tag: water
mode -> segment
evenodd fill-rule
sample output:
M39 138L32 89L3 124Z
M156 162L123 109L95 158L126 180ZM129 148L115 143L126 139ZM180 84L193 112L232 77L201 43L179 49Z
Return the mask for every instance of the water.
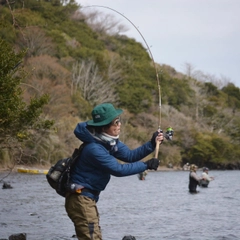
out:
M100 222L104 240L120 240L126 235L135 236L137 240L160 240L164 239L173 240L227 240L240 239L240 171L210 171L210 175L216 178L210 183L208 188L198 188L200 193L191 195L188 191L188 172L178 171L175 172L149 172L145 181L141 181L135 176L119 178L113 177L106 189L101 193L98 207L100 214ZM36 175L13 173L4 180L12 185L13 189L0 189L0 238L7 238L12 234L26 232L28 240L70 240L75 233L73 225L65 211L63 198L55 193L47 183L45 175ZM0 173L0 179L6 174Z

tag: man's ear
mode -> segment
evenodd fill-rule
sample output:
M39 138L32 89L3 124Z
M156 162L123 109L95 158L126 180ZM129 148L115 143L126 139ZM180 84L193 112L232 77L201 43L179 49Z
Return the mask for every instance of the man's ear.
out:
M103 126L101 130L103 131L101 132L106 132L107 131L109 127L107 126Z

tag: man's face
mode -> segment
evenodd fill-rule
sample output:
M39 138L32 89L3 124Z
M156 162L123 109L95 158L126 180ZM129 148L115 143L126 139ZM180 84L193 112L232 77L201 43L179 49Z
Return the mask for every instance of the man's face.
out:
M114 119L111 124L109 128L105 129L104 130L105 133L111 136L115 136L115 137L119 135L120 133L121 124L120 117L118 117Z

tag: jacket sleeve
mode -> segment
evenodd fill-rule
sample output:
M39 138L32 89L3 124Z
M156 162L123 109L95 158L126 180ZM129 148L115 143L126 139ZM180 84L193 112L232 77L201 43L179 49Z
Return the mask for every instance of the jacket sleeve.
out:
M99 144L90 144L86 146L87 150L85 154L86 159L89 159L89 162L94 168L104 172L106 172L114 176L118 177L127 176L139 173L144 171L147 169L147 165L144 162L140 161L131 163L123 164L119 163L115 157L109 154L109 153L106 148Z
M153 152L154 150L150 141L135 149L131 150L124 144L123 143L119 141L118 146L118 151L114 153L114 157L124 162L126 162L130 163L135 162L141 160Z

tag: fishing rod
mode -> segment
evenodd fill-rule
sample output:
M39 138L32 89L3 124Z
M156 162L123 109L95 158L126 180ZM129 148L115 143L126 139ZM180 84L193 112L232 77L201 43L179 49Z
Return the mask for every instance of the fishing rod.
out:
M161 129L161 90L159 77L155 61L154 62L154 58L149 46L143 35L133 22L128 18L124 15L118 11L112 8L106 6L98 5L92 5L88 6L84 6L80 8L98 7L108 9L115 12L123 17L135 28L142 38L145 44L150 55L151 61L152 59L153 66L155 70L157 84L158 90L158 97L159 107L158 126L158 131L162 133L164 132ZM173 134L173 129L170 127L168 127L166 133L164 133L164 137L168 140L172 140ZM155 154L155 158L158 158L159 146L161 144L158 140L156 143Z

